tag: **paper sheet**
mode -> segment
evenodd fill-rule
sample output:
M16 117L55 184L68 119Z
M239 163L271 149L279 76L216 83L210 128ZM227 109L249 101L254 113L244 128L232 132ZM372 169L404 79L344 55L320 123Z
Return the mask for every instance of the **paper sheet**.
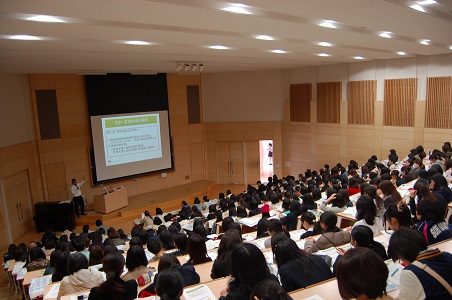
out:
M311 296L307 298L303 298L303 300L324 300L323 298L318 295L315 295Z
M60 286L60 284L57 284L53 285L49 291L45 296L47 298L57 298Z
M215 300L217 299L213 294L211 290L210 290L206 285L202 284L191 288L185 288L183 294L186 300Z

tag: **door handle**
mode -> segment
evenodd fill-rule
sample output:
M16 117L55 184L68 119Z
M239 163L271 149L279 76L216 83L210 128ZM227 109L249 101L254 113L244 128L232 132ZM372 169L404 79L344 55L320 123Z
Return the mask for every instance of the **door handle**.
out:
M20 221L20 219L19 206L20 205L16 204L16 209L18 216L18 221Z

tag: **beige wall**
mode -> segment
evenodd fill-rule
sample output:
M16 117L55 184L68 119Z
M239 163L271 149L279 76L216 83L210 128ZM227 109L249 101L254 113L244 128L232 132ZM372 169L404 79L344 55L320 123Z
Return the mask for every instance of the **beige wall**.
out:
M34 90L45 89L56 89L59 118L61 129L61 139L41 140L38 131L37 142L39 152L45 197L48 200L70 199L70 180L76 177L79 181L84 175L88 181L81 190L91 203L93 195L100 193L100 188L89 186L90 169L88 149L92 146L87 103L83 76L68 74L38 74L30 76L35 114L37 116L34 94ZM166 188L205 179L203 132L203 124L188 125L186 85L195 85L200 84L200 76L168 74L168 89L170 112L171 132L173 140L175 171L167 173L165 179L158 174L117 182L111 185L123 185L127 188L129 196ZM35 123L37 129L39 124Z

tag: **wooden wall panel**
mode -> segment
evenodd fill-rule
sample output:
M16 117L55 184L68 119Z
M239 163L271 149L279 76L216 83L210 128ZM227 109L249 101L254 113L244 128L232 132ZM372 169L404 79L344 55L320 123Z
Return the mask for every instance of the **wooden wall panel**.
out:
M415 107L415 102L417 98L417 78L408 78L404 79L385 79L384 104L384 126L414 127Z
M377 80L366 80L364 81L350 81L348 84L348 124L370 125L374 125L374 114L375 108Z
M312 83L306 84L290 84L290 122L310 122L310 104L312 100Z
M323 83L317 83L317 123L340 123L340 105L342 94L342 82L325 82Z
M427 100L425 116L425 127L430 128L435 128L452 129L452 76L447 77L435 77L427 78Z

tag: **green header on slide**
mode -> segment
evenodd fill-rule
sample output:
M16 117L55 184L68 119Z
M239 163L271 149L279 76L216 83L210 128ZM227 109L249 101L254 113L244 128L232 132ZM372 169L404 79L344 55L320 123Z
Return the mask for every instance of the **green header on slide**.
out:
M113 119L105 120L105 127L108 128L118 127L131 126L139 125L144 124L150 124L157 123L157 116L153 115L148 115L150 116L133 117L123 118L117 118Z

